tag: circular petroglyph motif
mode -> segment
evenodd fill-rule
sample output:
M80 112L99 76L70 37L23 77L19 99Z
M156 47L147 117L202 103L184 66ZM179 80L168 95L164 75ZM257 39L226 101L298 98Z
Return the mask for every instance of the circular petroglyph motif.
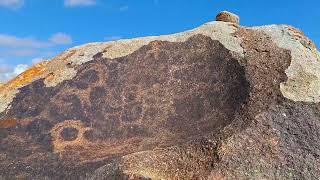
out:
M59 152L63 151L67 147L79 147L84 146L88 143L86 139L84 137L84 133L89 130L91 129L85 126L81 121L77 120L66 120L62 122L55 125L51 130L51 135L53 138L54 152Z
M20 101L15 101L8 115L12 117L39 119L31 124L29 130L32 137L37 137L36 142L40 145L50 144L53 153L61 153L72 154L72 158L93 159L111 156L115 154L125 154L160 147L170 146L209 133L213 133L231 122L235 113L241 106L248 96L249 86L246 80L244 69L225 47L220 43L202 35L195 35L185 42L174 43L161 41L155 41L141 48L130 55L114 59L106 59L99 55L94 56L94 60L83 64L77 70L76 76L72 79L65 81L54 87L46 87L41 79L23 88L17 96ZM41 134L39 138L35 134ZM82 153L71 153L73 151Z

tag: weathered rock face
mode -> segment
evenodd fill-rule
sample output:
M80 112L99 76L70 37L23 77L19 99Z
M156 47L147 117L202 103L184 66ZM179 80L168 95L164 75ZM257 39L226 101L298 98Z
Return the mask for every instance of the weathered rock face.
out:
M242 28L226 22L214 22L188 32L169 36L152 37L99 44L91 44L69 50L50 61L39 64L0 88L0 178L67 179L225 179L318 179L320 175L320 109L316 82L320 81L316 67L310 71L309 65L303 65L304 61L310 60L313 65L318 66L320 62L318 52L313 44L305 36L291 38L285 31L292 32L293 28L278 26L255 28ZM279 39L289 38L295 44L287 48ZM298 77L296 73L305 74L312 75L312 79L305 78L295 81ZM297 55L302 52L312 59L303 59ZM310 90L304 93L305 88Z
M240 24L240 17L234 14L227 11L223 11L219 13L216 17L216 21L230 22L231 23Z

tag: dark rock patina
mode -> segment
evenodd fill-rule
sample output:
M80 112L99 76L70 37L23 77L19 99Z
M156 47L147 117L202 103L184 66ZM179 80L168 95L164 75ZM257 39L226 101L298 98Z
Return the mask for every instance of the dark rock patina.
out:
M73 79L65 81L54 87L46 87L42 78L22 88L11 104L11 108L0 116L0 178L27 178L41 179L46 177L52 179L119 179L138 178L187 179L252 178L293 178L300 179L304 177L315 179L319 174L319 131L320 125L319 104L311 103L296 103L283 97L279 89L280 83L287 79L285 72L291 61L290 52L276 46L269 37L260 32L239 28L235 35L242 39L242 46L245 52L244 58L236 57L218 41L202 35L196 35L184 42L174 42L154 41L131 54L120 58L112 59L104 59L101 53L95 55L93 60L78 67L77 74ZM303 169L307 169L313 173L307 173Z
M45 87L43 80L39 80L23 88L14 100L11 109L2 119L15 119L19 122L17 126L9 129L0 129L6 132L6 138L1 138L3 151L0 152L5 158L0 169L1 174L11 173L17 175L34 175L50 176L49 172L56 171L58 167L65 169L58 175L62 177L73 173L72 167L81 163L83 167L87 167L86 163L140 151L150 150L159 147L166 147L179 144L219 130L230 123L241 106L247 100L249 93L249 84L246 79L244 69L219 42L201 35L197 35L182 43L175 43L155 41L128 56L115 59L103 59L98 53L94 60L81 66L76 77L57 86L51 88ZM55 164L59 165L46 168L37 168L33 158L41 159L39 163L45 163L49 166ZM10 164L20 165L14 169L4 166ZM89 173L91 168L79 175ZM39 157L42 152L45 156Z

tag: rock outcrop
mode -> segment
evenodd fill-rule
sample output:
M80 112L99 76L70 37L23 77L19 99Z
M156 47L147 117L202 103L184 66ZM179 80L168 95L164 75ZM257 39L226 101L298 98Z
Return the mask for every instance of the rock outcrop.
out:
M231 23L238 24L239 26L240 22L240 17L237 15L227 11L223 11L219 13L216 17L216 21L230 22Z
M0 179L148 179L318 179L320 175L320 57L315 45L298 30L290 26L276 25L249 28L238 26L236 19L231 21L227 19L208 23L194 30L167 36L150 37L104 43L93 43L67 50L50 61L36 65L0 88Z

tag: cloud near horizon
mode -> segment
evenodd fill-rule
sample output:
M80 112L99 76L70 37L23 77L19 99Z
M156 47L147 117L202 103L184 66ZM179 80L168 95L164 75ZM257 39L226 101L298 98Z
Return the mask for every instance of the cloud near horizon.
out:
M121 7L120 6L119 11L123 12L129 10L129 7L130 6L126 5Z
M5 83L19 75L25 71L30 67L37 64L47 60L47 59L39 57L35 58L34 57L31 61L31 64L22 64L12 65L5 63L5 60L1 59L0 60L0 65L1 63L0 70L0 83Z
M49 40L50 40L50 42L56 45L65 45L70 44L72 43L72 39L71 36L68 35L64 33L58 32L60 33L57 33L53 35L52 36Z
M24 6L25 2L25 0L0 0L0 7L12 9L18 9ZM97 3L96 0L64 0L64 5L67 7L85 6L92 6L96 4Z
M24 4L24 0L0 0L0 7L3 7L13 9L17 9L21 8Z
M48 40L49 41L43 41L35 39L31 37L17 37L12 35L4 34L0 34L0 47L4 47L19 48L23 47L26 48L45 48L57 45L61 45L70 44L72 43L72 37L66 34L62 33L58 32L60 33L53 34Z
M48 54L46 51L51 48L72 44L72 37L64 33L59 32L52 35L48 40L44 41L29 37L19 37L11 35L5 34L0 34L0 58L15 57L21 57L32 56L39 53L44 54Z
M96 0L65 0L64 3L65 6L68 7L83 6L92 6L96 4Z
M15 66L6 64L3 64L4 60L0 60L1 65L0 68L0 83L5 83L13 78L17 76L26 70L29 66L30 65L24 64L19 64Z
M18 75L24 71L32 65L36 64L42 61L46 58L52 57L53 53L52 50L57 47L72 44L72 37L64 33L59 32L52 35L46 40L39 40L34 38L28 37L19 37L11 35L5 34L0 34L0 83L4 83ZM30 58L30 61L26 64L17 64L15 65L11 64L9 60L15 57Z

